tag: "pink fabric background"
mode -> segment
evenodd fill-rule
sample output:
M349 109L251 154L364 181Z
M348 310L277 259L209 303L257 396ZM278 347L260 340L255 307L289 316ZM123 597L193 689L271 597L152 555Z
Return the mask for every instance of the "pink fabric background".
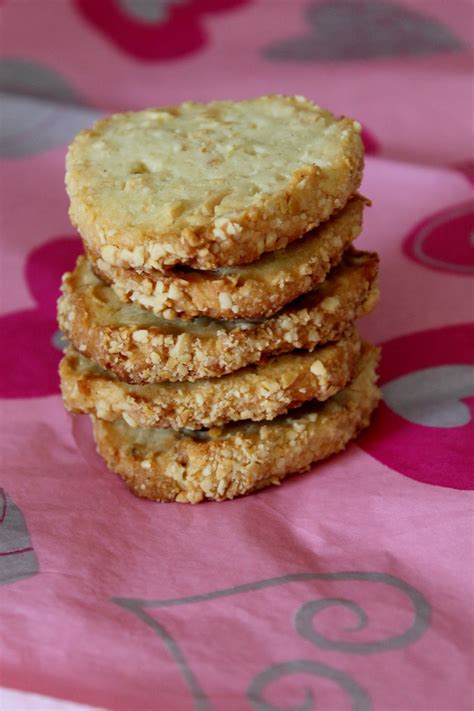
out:
M472 708L473 573L472 480L473 334L472 321L472 131L469 34L472 9L468 2L411 2L275 0L144 0L2 0L0 82L5 93L1 136L1 387L3 503L0 510L1 685L122 711L250 711L254 709L300 709L411 711L467 711ZM368 153L363 190L373 201L358 246L380 252L382 299L378 310L361 323L364 335L385 346L380 379L387 396L370 431L341 455L278 487L242 500L197 506L159 505L134 499L95 455L87 420L67 416L58 394L54 306L61 272L72 266L80 245L69 224L63 183L65 146L75 132L105 112L195 99L238 98L277 91L304 94L337 112L352 115L364 124ZM328 17L344 41L327 42ZM176 604L147 605L150 601L179 600Z

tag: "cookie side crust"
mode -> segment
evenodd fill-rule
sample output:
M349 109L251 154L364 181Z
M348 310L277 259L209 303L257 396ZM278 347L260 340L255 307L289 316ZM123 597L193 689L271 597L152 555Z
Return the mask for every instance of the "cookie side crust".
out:
M306 470L311 464L342 450L369 423L370 417L380 398L380 393L376 385L377 348L365 344L354 381L324 403L312 402L286 416L262 423L246 423L192 433L169 430L150 430L130 427L122 420L108 422L93 418L93 428L98 450L110 469L121 476L131 491L138 496L159 501L172 501L197 503L207 499L221 500L233 498L273 484L278 484L288 475Z
M95 273L112 287L122 301L136 303L159 316L174 319L178 317L188 319L201 316L218 319L252 318L269 317L302 294L313 289L322 282L331 268L340 262L342 255L361 231L363 207L369 203L364 197L356 196L335 216L286 248L265 255L252 264L226 268L211 272L198 270L148 273L135 269L126 269L109 266L104 260L89 252L89 257Z
M257 362L264 356L288 352L295 349L312 350L315 346L338 339L358 317L370 312L378 301L377 275L378 259L376 254L349 249L340 265L331 271L326 280L315 290L301 297L270 319L219 321L202 318L187 322L160 318L135 305L121 303L113 291L96 277L84 257L80 257L74 271L63 276L62 297L58 303L58 317L60 328L78 351L98 363L102 368L111 370L121 379L131 383L154 383L166 381L193 381L201 378L218 377Z
M354 328L336 342L316 349L312 353L298 351L274 357L259 365L245 368L220 378L198 380L193 383L167 383L151 385L131 385L121 381L73 349L68 350L60 365L61 388L66 407L72 412L93 414L102 419L113 421L122 416L129 426L146 428L201 429L249 419L253 421L270 420L310 400L326 401L351 380L360 355L361 341Z

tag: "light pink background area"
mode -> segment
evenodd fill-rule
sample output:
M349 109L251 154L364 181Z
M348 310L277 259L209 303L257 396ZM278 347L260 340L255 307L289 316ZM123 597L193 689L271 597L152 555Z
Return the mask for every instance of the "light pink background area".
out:
M340 711L467 711L472 708L473 546L472 490L472 420L447 429L438 413L458 402L472 414L474 388L459 381L471 359L472 275L455 269L459 253L473 269L469 223L456 223L456 209L472 200L472 186L463 169L472 159L470 4L466 2L398 2L399 11L416 12L420 23L432 22L458 41L456 50L336 60L270 60L266 48L310 32L304 10L323 3L295 0L249 0L239 3L182 0L201 30L201 45L178 56L147 60L117 45L113 21L105 32L92 22L80 0L3 0L0 70L11 72L4 84L14 138L0 136L1 308L3 390L1 485L9 498L0 526L0 595L2 610L0 683L4 686L120 711L246 711L300 707ZM380 307L360 324L364 336L386 346L382 386L400 375L450 366L452 374L432 396L435 426L417 425L410 412L381 407L373 437L365 436L342 454L275 488L232 502L195 506L154 504L134 498L96 456L88 422L65 413L56 383L45 397L39 381L54 369L60 353L51 344L55 328L51 318L63 257L54 239L71 236L71 268L78 245L68 219L64 180L64 151L78 120L87 124L108 111L178 102L185 99L238 98L273 92L304 94L324 106L359 119L372 139L362 190L373 201L357 246L381 253ZM137 22L118 0L102 0L104 23L117 12L139 45L142 31L154 31L153 23ZM330 645L314 643L298 631L299 610L310 601L334 601L313 615L312 626ZM21 62L47 75L46 88L36 96L17 79ZM179 604L145 608L148 622L115 600L180 600ZM258 698L251 690L270 668L277 670ZM417 256L411 246L422 228L430 236ZM295 574L317 574L313 579L261 582ZM405 589L413 590L426 607L415 610ZM187 602L181 599L230 589L230 593ZM379 649L360 652L357 644L380 641ZM357 609L366 612L367 622L358 629ZM399 635L404 639L393 649L387 641ZM29 545L14 548L18 533ZM405 635L414 623L419 636ZM443 229L436 228L439 213L443 213ZM434 254L442 268L429 266ZM359 3L362 12L370 11L370 3ZM168 21L176 10L168 1ZM33 102L22 109L22 96Z

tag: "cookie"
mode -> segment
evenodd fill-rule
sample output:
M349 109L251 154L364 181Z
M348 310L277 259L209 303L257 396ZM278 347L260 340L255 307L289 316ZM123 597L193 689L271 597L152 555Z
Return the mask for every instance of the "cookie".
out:
M312 292L301 297L272 318L255 320L218 321L201 318L190 321L173 321L160 318L133 304L122 304L111 288L103 284L94 274L85 258L80 256L75 271L64 275L62 289L63 294L58 303L58 318L61 329L77 350L113 372L121 379L133 383L152 383L218 377L259 361L263 356L287 352L299 348L311 350L319 344L338 339L357 318L371 311L378 299L377 285L378 255L349 249L340 265L331 271L327 279Z
M325 458L341 450L367 425L380 396L376 383L375 370L378 358L378 349L365 344L353 382L324 403L313 401L277 419L260 423L243 423L194 432L165 429L130 428L123 420L108 422L93 418L93 428L98 450L110 469L121 476L131 491L138 496L159 501L173 501L197 503L206 499L230 499L279 482L289 474L304 471L314 462Z
M303 293L309 291L322 281L331 268L340 261L344 252L361 231L363 206L369 201L357 195L338 214L286 248L265 255L252 264L223 268L216 271L176 270L166 273L155 272L151 274L142 273L138 270L111 267L103 260L88 252L94 270L103 280L110 284L121 300L125 302L135 302L161 316L172 319L205 316L216 319L254 318L271 316Z
M363 149L359 123L347 118L337 118L304 98L273 95L239 102L217 101L207 104L187 102L179 106L116 114L99 121L90 129L81 131L70 146L67 157L66 186L70 201L70 217L91 251L113 266L160 270L179 264L206 270L252 262L265 252L281 249L323 221L343 206L359 187L363 168Z
M61 388L66 406L72 412L93 414L102 419L113 421L121 416L131 427L189 429L200 429L248 419L253 421L270 420L309 400L326 400L347 384L352 377L360 354L360 339L355 329L351 330L335 343L320 347L312 352L300 351L274 357L256 366L250 366L220 378L202 379L195 382L169 383L150 385L131 385L121 381L73 349L68 350L60 365Z

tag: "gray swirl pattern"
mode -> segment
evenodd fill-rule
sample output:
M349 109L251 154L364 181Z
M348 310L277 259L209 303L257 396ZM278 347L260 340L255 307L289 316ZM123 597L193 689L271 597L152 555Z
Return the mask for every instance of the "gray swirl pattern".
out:
M305 699L303 703L289 707L276 706L268 702L263 698L265 690L271 684L293 674L306 674L321 678L329 679L337 684L347 695L351 701L353 711L371 711L372 706L368 693L348 675L328 665L319 662L307 660L294 660L286 663L275 664L256 676L248 690L247 696L256 711L311 711L316 707L317 701L311 689L305 689Z
M212 711L212 706L178 643L160 622L147 612L145 608L165 608L198 603L297 582L322 581L350 581L386 585L402 592L411 604L413 619L410 625L400 633L383 639L366 642L351 642L326 638L314 628L314 617L323 610L334 605L350 610L357 619L357 624L350 631L354 633L365 629L370 621L368 615L356 602L342 598L331 598L314 600L304 603L297 612L295 618L295 629L300 636L320 648L355 654L369 654L398 649L416 642L425 632L431 622L431 607L422 594L400 578L379 572L345 571L337 573L297 573L266 579L206 593L177 598L160 599L112 598L113 602L135 615L154 631L164 643L175 661L194 701L196 711ZM359 684L346 673L322 663L304 659L298 659L271 666L256 675L246 694L256 711L309 711L315 707L316 700L312 691L306 688L304 702L288 707L274 706L265 701L264 696L267 686L291 674L302 673L331 680L350 697L353 711L371 711L370 695Z

